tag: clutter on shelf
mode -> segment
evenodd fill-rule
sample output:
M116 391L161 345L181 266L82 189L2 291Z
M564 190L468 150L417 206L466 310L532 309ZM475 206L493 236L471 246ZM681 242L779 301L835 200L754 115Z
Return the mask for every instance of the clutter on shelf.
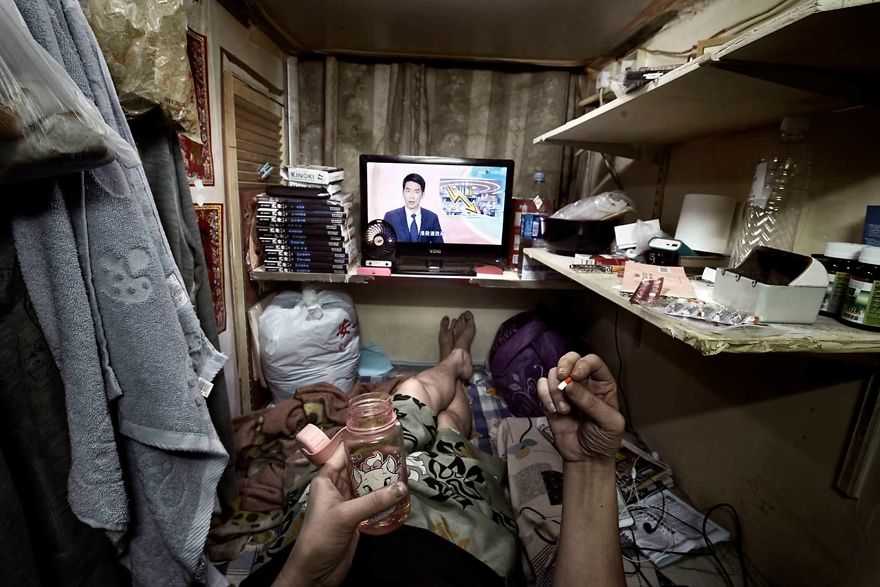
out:
M332 273L347 274L357 264L359 250L357 237L356 216L353 209L354 196L343 191L342 183L345 173L342 169L319 166L282 166L281 174L288 184L284 186L268 186L265 194L256 198L255 220L257 237L262 250L264 263L263 268L267 271L305 273Z

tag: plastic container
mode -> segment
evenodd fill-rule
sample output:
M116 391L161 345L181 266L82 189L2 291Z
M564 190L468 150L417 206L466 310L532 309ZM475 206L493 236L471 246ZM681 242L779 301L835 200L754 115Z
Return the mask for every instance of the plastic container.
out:
M551 252L567 255L573 255L577 253L586 253L590 254L607 253L615 237L614 228L616 224L616 220L605 220L583 221L552 218L545 218L545 226L544 239Z
M838 316L848 287L852 269L858 263L857 259L865 245L859 244L836 242L828 242L823 255L812 255L823 264L828 273L828 285L822 305L819 313L830 316Z
M513 198L514 220L511 229L510 245L508 254L507 265L512 268L519 267L523 246L521 232L522 216L524 214L537 211L533 202L530 198Z
M403 430L392 407L390 397L382 393L371 393L358 396L350 400L344 440L353 492L356 496L363 496L399 481L406 483L408 478L403 443ZM411 504L408 496L390 508L361 523L359 529L366 534L379 535L389 533L402 525L410 514Z
M839 319L844 324L862 329L880 332L880 247L865 246L859 255L858 262L852 269L851 276Z
M735 238L732 265L736 266L743 262L753 248L764 246L790 251L793 247L798 224L808 190L811 171L811 153L805 142L806 131L809 126L808 118L788 117L782 121L780 142L770 155L758 163L749 197L744 207L740 225Z

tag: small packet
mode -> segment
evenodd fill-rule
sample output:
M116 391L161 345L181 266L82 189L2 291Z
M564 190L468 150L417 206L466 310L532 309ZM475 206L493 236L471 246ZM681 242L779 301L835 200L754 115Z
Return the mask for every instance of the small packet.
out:
M663 286L664 278L659 278L655 279L643 279L637 288L630 298L630 303L639 305L644 304L655 304L659 299Z
M572 264L568 267L576 273L604 273L606 274L623 273L623 266L599 265L592 265Z
M759 318L746 312L736 310L726 307L688 300L682 298L674 301L664 309L664 313L668 315L690 318L722 325L733 326L755 325L759 323Z

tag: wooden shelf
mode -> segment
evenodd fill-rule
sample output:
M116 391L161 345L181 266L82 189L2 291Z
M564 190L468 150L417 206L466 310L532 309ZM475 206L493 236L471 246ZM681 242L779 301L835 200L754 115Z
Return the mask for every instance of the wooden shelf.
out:
M621 278L615 275L578 273L569 268L574 258L551 253L545 249L527 248L525 254L629 312L638 316L672 337L686 343L705 355L729 353L800 352L845 353L880 352L880 335L848 327L828 317L821 316L814 325L789 325L777 324L736 328L726 328L683 318L669 316L647 308L629 303L629 296L620 292Z
M271 282L309 282L332 283L348 283L352 277L360 277L352 274L312 273L303 273L268 271L261 268L250 271L250 278L252 281Z
M306 282L362 284L383 284L449 286L458 286L465 285L490 288L523 289L570 289L578 287L567 280L521 280L515 271L506 271L501 275L482 274L475 276L427 275L409 275L393 274L389 276L377 276L359 275L355 273L341 274L317 273L301 273L266 271L261 268L250 272L251 279L255 281L272 282Z
M809 0L722 46L716 51L681 66L647 85L540 136L533 141L580 146L597 151L636 157L652 157L660 147L701 137L775 124L786 116L824 112L877 100L875 79L880 67L880 7L877 1Z

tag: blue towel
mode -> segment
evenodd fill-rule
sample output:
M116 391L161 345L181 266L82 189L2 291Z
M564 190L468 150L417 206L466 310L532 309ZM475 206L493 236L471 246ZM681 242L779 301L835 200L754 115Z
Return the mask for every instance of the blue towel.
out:
M134 584L186 585L207 578L203 551L218 481L228 457L213 428L199 384L213 379L226 360L205 338L171 257L141 165L127 170L114 162L62 182L42 185L28 196L38 210L15 217L14 234L23 274L36 311L65 382L74 461L68 495L75 513L87 523L109 529L131 570ZM86 96L93 99L108 125L134 144L100 51L77 0L15 0L33 35L64 67ZM123 467L111 459L111 447L124 454ZM115 434L107 414L116 412L119 434ZM93 346L79 346L89 335ZM73 261L64 272L58 266ZM99 460L84 463L90 455ZM63 311L70 305L75 315Z

